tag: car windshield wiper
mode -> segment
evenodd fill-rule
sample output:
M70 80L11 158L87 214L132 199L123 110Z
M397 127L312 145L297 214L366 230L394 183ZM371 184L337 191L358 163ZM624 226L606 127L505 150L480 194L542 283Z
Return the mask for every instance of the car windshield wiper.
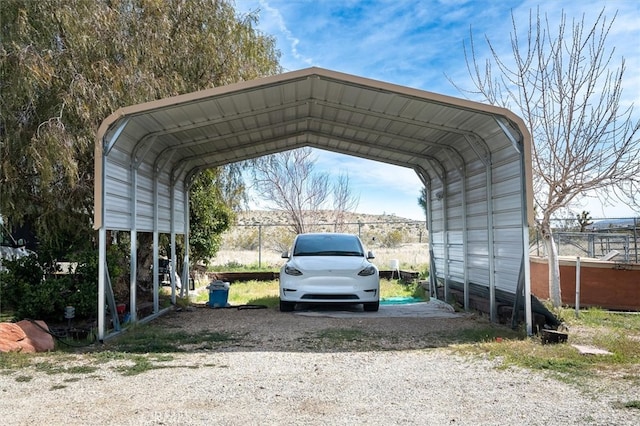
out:
M332 250L334 251L322 251L306 252L302 252L294 253L294 256L359 256L361 257L365 255L361 252L355 251L338 251Z
M339 252L338 255L347 256L357 256L361 257L365 255L364 254L360 252L356 251L347 251L343 252Z
M296 256L313 256L318 255L318 252L297 252L292 255Z
M363 254L359 252L355 251L339 251L334 250L330 251L321 251L310 253L302 253L297 255L306 255L327 256L363 256Z

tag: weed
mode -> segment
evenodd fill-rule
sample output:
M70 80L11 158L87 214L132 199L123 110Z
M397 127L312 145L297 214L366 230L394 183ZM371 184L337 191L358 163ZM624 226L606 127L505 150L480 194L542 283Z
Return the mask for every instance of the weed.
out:
M84 365L79 365L66 367L62 361L65 359L62 358L57 358L55 362L39 362L34 365L37 371L43 372L49 375L65 373L70 374L87 374L95 372L97 369L96 367Z
M196 334L190 334L183 331L171 331L159 325L147 325L133 327L127 332L110 342L106 348L111 352L105 356L109 360L113 358L118 353L143 354L151 353L158 354L163 354L175 352L185 352L184 346L189 345L206 343L207 344L225 342L235 339L228 334L216 332L203 332Z
M632 400L634 401L629 401L625 403L624 402L624 407L627 408L640 409L640 400Z
M117 367L116 370L120 372L126 376L131 376L143 373L145 372L159 367L153 365L153 363L146 356L142 355L135 355L131 356L130 360L133 361L133 365L129 365Z
M318 339L331 341L336 342L342 342L347 341L351 342L356 341L361 341L365 340L369 335L361 330L355 329L328 329L320 331L315 335Z
M53 391L63 389L67 387L66 385L54 385L48 390Z
M470 345L460 345L455 349L464 353L483 353L494 358L500 358L504 366L515 365L531 369L550 372L562 381L574 382L607 369L623 369L627 366L640 363L640 341L638 334L640 327L640 315L623 315L596 309L590 309L582 312L577 319L570 309L556 310L568 325L569 329L588 329L589 333L582 333L575 338L582 344L592 345L610 351L613 355L596 357L583 355L569 344L542 345L539 339L504 340L500 343L495 342L491 333L487 331L487 339L479 339L485 343ZM479 333L483 333L483 329L476 329L471 332L477 339ZM569 330L569 339L574 338Z
M458 342L463 343L494 342L501 341L503 342L507 339L521 339L524 337L522 333L505 327L494 327L489 326L485 327L480 327L464 329L456 334L455 338Z
M6 370L19 369L24 368L31 365L32 358L29 354L16 352L8 352L4 353L0 353L0 370Z
M320 349L324 350L331 349L346 349L358 351L361 350L371 350L378 347L377 343L380 339L380 336L375 336L358 329L345 329L340 328L336 329L326 329L314 333L310 333L299 339L307 348L316 350Z

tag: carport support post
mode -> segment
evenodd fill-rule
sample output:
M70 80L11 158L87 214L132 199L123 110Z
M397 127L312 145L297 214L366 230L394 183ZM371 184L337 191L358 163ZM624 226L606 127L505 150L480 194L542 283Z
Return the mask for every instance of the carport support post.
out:
M105 333L105 287L106 265L106 230L103 226L99 228L99 250L98 273L98 341L103 342Z
M138 163L134 162L131 166L131 205L132 209L131 220L130 243L130 307L129 305L130 321L133 323L137 322L137 228L138 204L137 200L138 174Z
M189 291L190 286L189 281L189 252L190 244L189 246L190 212L189 187L185 187L184 192L184 249L183 272L183 276L182 280L183 282L182 289L185 289L185 296L188 301ZM181 289L181 296L183 293Z
M488 163L486 172L487 194L487 224L489 275L489 288L490 310L490 321L493 323L497 322L497 315L495 289L495 256L494 243L493 196L492 165Z
M159 239L159 233L156 228L153 233L153 314L157 313L159 310L159 276L158 272L159 268L158 249Z
M448 229L447 204L447 183L445 178L442 182L442 197L441 201L443 230L443 251L444 257L443 261L444 265L443 269L444 277L444 301L448 303L450 302L449 273L449 254L450 246L449 248Z
M137 291L136 287L137 273L137 231L135 228L130 231L130 308L129 306L130 314L130 322L137 322Z
M159 312L159 261L158 257L159 253L159 234L158 225L159 219L158 198L158 175L157 170L154 172L153 189L153 200L154 204L153 213L153 287L153 313L155 314Z
M174 306L176 303L176 266L176 244L175 221L175 185L172 179L170 193L170 233L171 231L170 240L171 249L170 258L170 270L171 296L171 302ZM189 284L187 281L187 285ZM181 287L184 285L183 283Z

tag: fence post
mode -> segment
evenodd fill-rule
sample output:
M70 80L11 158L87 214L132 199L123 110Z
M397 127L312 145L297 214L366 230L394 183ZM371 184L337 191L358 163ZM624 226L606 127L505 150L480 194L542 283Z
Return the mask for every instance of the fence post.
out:
M258 225L259 235L259 252L258 267L261 268L262 242L262 224Z
M638 263L638 236L637 232L638 226L638 218L635 218L634 216L634 237L635 257L635 262Z
M581 269L580 262L580 256L576 257L576 281L575 288L576 286L575 305L575 312L576 318L579 317L580 301L580 267Z

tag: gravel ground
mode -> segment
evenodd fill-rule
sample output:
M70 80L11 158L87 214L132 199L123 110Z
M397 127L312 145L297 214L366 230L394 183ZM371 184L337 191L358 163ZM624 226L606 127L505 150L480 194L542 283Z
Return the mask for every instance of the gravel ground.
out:
M565 383L551 378L543 372L501 367L500 361L456 355L448 346L453 336L471 327L489 326L484 319L469 314L454 318L368 318L357 315L347 318L285 314L272 310L195 309L167 314L153 323L178 331L222 331L239 339L212 345L206 342L193 345L188 352L155 358L156 368L134 375L125 375L118 368L134 362L126 357L96 364L94 355L80 354L55 358L68 368L89 365L98 369L84 373L80 371L49 374L33 366L21 369L0 371L0 423L7 425L51 424L56 425L220 424L224 425L427 424L487 425L504 424L541 425L640 425L640 410L620 407L623 402L640 400L640 391L608 378L586 383ZM357 330L352 342L318 338L328 330Z

